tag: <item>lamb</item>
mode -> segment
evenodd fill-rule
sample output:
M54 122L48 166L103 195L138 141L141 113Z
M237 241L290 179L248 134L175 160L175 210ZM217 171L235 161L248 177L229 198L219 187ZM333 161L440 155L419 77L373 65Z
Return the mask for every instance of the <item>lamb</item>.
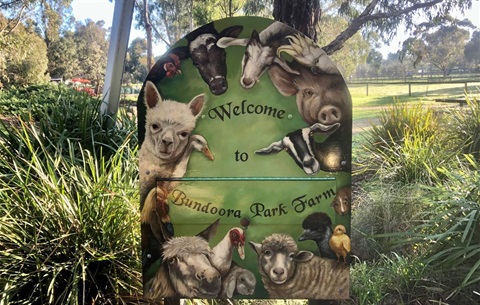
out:
M147 298L156 299L172 297L199 298L216 298L221 288L221 277L217 270L212 266L209 258L211 251L207 240L198 236L173 237L163 244L163 261L153 278L149 280L145 286L144 296Z
M276 21L259 33L253 30L250 39L225 37L218 40L217 45L222 48L226 48L232 46L246 46L245 50L245 54L242 60L242 74L240 82L244 88L249 89L253 87L262 75L270 66L274 61L288 71L295 73L295 71L289 69L288 65L276 55L277 48L282 44L286 36L295 33L294 29L277 21Z
M290 298L327 299L345 299L349 297L349 267L344 264L340 264L331 259L327 259L314 256L312 252L299 250L297 245L292 237L288 235L275 233L265 238L262 243L249 242L253 249L258 254L258 266L260 275L265 288L269 294L270 298Z
M255 275L250 271L234 263L226 275L222 279L222 287L219 293L218 298L232 298L234 294L247 295L251 295L255 292L256 280Z

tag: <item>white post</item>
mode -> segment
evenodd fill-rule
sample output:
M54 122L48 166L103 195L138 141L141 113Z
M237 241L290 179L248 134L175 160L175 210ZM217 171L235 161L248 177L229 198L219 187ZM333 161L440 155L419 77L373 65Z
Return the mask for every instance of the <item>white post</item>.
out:
M100 108L101 113L114 117L118 111L120 96L123 70L124 70L125 59L129 38L133 14L135 0L116 0L115 3L114 12L109 47L108 56L105 79L103 90L103 101Z

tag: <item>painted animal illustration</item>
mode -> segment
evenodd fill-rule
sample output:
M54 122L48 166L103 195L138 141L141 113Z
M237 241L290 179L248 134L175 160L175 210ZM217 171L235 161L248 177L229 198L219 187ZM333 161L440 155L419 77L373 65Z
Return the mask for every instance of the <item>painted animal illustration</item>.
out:
M345 263L347 262L347 257L351 250L351 243L350 239L346 233L346 228L342 225L337 225L334 230L332 237L331 237L329 242L330 246L337 256L337 258L339 261L342 256Z
M159 251L162 255L160 265L153 276L145 279L145 275L150 272L144 271L144 296L147 298L158 299L166 297L215 297L220 289L221 281L220 276L209 260L211 253L211 249L207 243L216 235L219 224L218 219L195 236L174 238L164 232L157 233L164 235L165 242L159 246ZM158 227L154 229L161 231L163 227Z
M152 188L155 187L156 179L161 178L170 178L175 170L190 143L190 136L196 124L196 122L205 104L205 96L202 94L195 96L188 104L170 100L163 100L155 86L152 82L146 82L145 89L145 103L147 107L146 120L146 128L145 139L141 146L139 153L140 167L139 173L140 179L140 188L141 202Z
M280 22L276 21L259 33L255 30L253 30L250 38L235 38L227 37L219 39L217 46L224 48L232 46L245 46L245 54L242 60L242 75L240 81L241 85L247 89L252 88L258 81L261 76L270 66L274 62L282 66L285 70L296 73L287 66L282 59L276 55L277 49L282 43L286 43L285 37L294 33L294 29Z
M329 242L331 237L333 233L332 226L331 228L332 223L331 219L326 213L320 212L314 212L305 218L302 223L303 232L298 239L300 241L312 240L316 243L321 257L333 259L337 258L335 253L330 247Z
M271 298L276 298L280 299L287 298L330 299L347 299L349 296L349 267L345 264L339 264L334 260L314 256L312 252L299 250L297 245L292 237L288 235L276 233L266 237L261 243L248 242L252 247L258 256L258 266L260 275L265 288Z
M300 129L289 133L282 139L271 144L267 147L256 150L255 153L259 155L266 155L275 154L281 151L286 151L293 159L298 166L308 175L315 175L320 170L329 170L330 168L324 166L324 164L320 163L316 151L314 137L314 133L324 134L328 137L336 131L340 126L339 122L331 125L326 125L319 123L312 124L312 126Z
M337 67L323 50L311 40L307 38L302 34L298 33L287 36L291 44L284 44L277 49L277 56L280 57L283 52L292 56L295 60L311 70L315 74L321 74L319 73L341 75L341 74Z
M295 61L289 64L292 69L300 73L297 74L290 73L277 65L272 65L268 71L272 82L281 94L285 96L296 96L296 103L300 115L305 122L310 125L317 123L328 125L339 123L340 127L325 141L319 144L315 144L315 153L320 164L323 170L331 172L344 171L351 171L351 130L352 118L351 107L352 103L350 94L342 76L329 74L314 74L307 68Z
M350 212L351 208L351 196L352 190L350 186L340 188L337 192L331 204L331 207L333 207L336 213L343 216L348 214Z
M205 83L207 83L212 94L216 95L220 95L226 92L228 88L228 84L226 78L227 73L226 56L225 50L217 45L218 40L224 37L237 38L243 29L243 26L233 26L223 29L220 33L216 30L213 23L210 23L190 33L185 36L188 42L188 53L193 63L198 70Z
M188 236L186 237L175 237L164 243L163 248L163 261L159 269L151 280L146 286L144 295L148 298L157 299L168 297L201 298L216 298L221 288L221 277L217 270L213 267L209 259L211 254L211 250L206 240L197 236Z
M242 295L252 295L255 291L256 282L256 278L253 272L241 267L234 263L226 275L222 279L222 287L219 293L218 298L232 298L235 294Z
M188 163L189 155L195 147L194 140L203 139L196 136L190 136L196 125L196 121L204 106L205 98L202 94L196 96L188 103L182 103L171 100L163 100L154 84L148 80L145 84L144 98L146 109L145 138L139 152L140 199L142 224L142 249L144 249L143 264L144 270L160 257L160 246L164 239L158 239L159 235L150 227L156 222L170 230L173 236L173 227L169 226L168 212L165 200L168 190L167 186L157 187L157 179L164 178L170 178Z
M237 249L240 259L244 260L245 256L244 248L245 244L245 235L243 229L236 227L229 230L226 235L217 245L212 248L212 254L210 258L212 264L218 271L223 278L229 271L232 264L233 253L235 248Z

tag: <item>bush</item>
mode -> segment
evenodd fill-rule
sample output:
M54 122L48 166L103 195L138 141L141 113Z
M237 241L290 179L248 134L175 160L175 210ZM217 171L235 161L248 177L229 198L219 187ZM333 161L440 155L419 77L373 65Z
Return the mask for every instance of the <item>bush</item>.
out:
M98 113L99 100L92 104L92 99L84 94L71 96L69 92L56 99L57 107L49 107L37 121L18 119L16 126L4 125L0 132L0 304L78 304L110 302L125 295L139 295L141 290L140 273L140 232L138 224L138 179L137 144L135 123L125 115L120 115L118 124L111 129L104 128L104 119Z
M361 169L387 181L405 184L414 183L422 181L430 184L434 182L433 178L437 176L429 169L435 169L451 158L453 154L447 147L447 142L440 132L438 120L432 108L423 108L420 104L413 106L396 104L381 113L380 125L372 127L367 133L363 147L365 159L362 163Z

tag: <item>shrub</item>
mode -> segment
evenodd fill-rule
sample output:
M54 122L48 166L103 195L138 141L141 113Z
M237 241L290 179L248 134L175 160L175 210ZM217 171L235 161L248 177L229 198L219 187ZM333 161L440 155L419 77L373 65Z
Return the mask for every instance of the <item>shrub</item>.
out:
M467 107L454 108L453 110L447 112L446 118L448 118L445 130L458 151L465 154L473 154L477 160L480 160L480 106L476 99L471 100L467 98Z
M423 108L420 104L413 106L402 105L397 103L380 114L380 125L372 127L365 136L365 143L363 147L365 159L361 170L372 173L382 179L393 182L398 182L405 184L418 182L433 183L433 173L428 169L434 169L440 166L453 155L447 147L443 136L439 131L439 124L434 111L430 108Z
M415 237L429 245L426 260L432 267L440 273L447 274L446 280L454 292L465 291L467 287L477 286L480 281L480 224L480 168L478 162L468 155L457 159L456 166L446 167L439 169L446 177L444 181L433 186L425 186L431 193L423 216L425 220L423 224L415 228Z

